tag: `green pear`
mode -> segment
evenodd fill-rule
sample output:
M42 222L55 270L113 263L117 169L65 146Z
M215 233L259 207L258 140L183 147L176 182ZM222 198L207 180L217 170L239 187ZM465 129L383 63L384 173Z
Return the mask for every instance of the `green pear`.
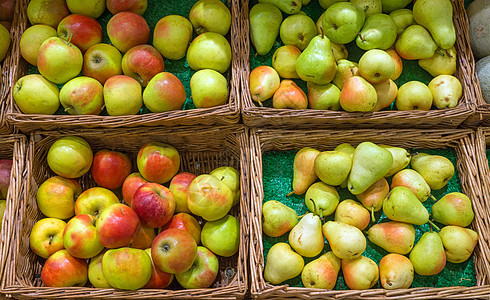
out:
M305 203L309 210L314 213L322 217L330 215L335 211L339 202L339 196L337 190L333 187L326 184L322 182L316 182L309 187L305 195Z
M400 289L408 289L413 281L414 277L414 268L410 260L405 256L396 253L392 253L383 257L379 262L380 280L382 287L389 290Z
M405 168L410 162L411 156L409 152L405 149L399 147L395 147L387 145L378 145L381 147L386 149L390 151L393 157L393 164L391 168L385 176L385 178L387 178L393 175L399 171Z
M427 85L419 81L409 81L404 84L398 89L398 93L395 102L396 108L399 110L422 110L427 111L431 108L433 100L432 92L430 90Z
M259 55L265 55L271 50L276 40L279 33L279 29L282 22L282 14L280 10L272 4L258 3L251 8L249 13L250 31L251 42Z
M356 43L358 47L364 50L378 49L385 50L389 48L394 44L397 37L397 27L395 22L389 15L378 13L367 18L362 29L359 33L356 39Z
M457 226L444 226L439 233L440 236L445 249L446 257L447 261L454 263L460 263L466 261L472 254L478 240L478 233L470 229Z
M383 177L370 186L370 187L360 194L356 195L356 197L363 205L365 207L371 212L372 220L374 223L375 219L374 212L378 211L382 208L383 202L390 189L388 183L384 177Z
M363 11L366 19L373 15L382 13L382 1L380 0L350 0L348 1L360 7Z
M322 226L323 233L328 241L332 251L338 258L350 260L359 257L364 251L366 247L366 239L361 231L357 227L347 224L335 221L328 221Z
M341 59L337 61L337 72L336 70L335 76L332 82L340 89L342 89L344 85L345 80L349 77L355 76L359 75L358 64L358 63L350 61L346 59Z
M301 274L301 276L304 287L309 288L326 289L330 290L333 289L337 281L337 277L340 270L341 264L341 260L334 255L332 251L329 251L318 258L305 265L305 266Z
M474 218L474 214L471 201L465 194L457 192L452 192L444 196L432 206L432 216L434 220L445 225L454 225L464 227L470 225Z
M323 110L332 110L337 111L341 109L340 104L340 89L332 83L328 83L324 85L318 85L311 82L307 82L309 107L312 109Z
M339 151L324 151L317 156L315 160L315 172L320 180L326 184L334 186L339 185L347 178L351 169L352 161L351 157L349 154Z
M310 3L312 1L310 0L302 0L302 6L304 6Z
M299 254L304 257L314 257L318 255L323 250L324 246L324 241L322 233L322 226L320 218L312 213L309 213L304 216L294 228L290 231L288 239L290 246Z
M341 59L347 59L348 55L348 52L345 46L345 45L331 42L331 46L335 61L337 61Z
M429 32L438 46L443 49L449 49L455 44L456 36L453 20L453 7L451 1L445 0L421 0L415 2L413 8L413 16L415 21L422 26L424 26Z
M377 95L376 90L373 85L361 76L352 76L346 78L342 87L339 101L341 106L345 111L352 112L367 112L371 111L375 108L377 101Z
M278 237L284 234L292 229L298 222L298 216L296 211L280 202L275 200L269 200L262 205L262 214L263 218L262 223L263 232L267 235L273 237Z
M348 188L351 193L355 195L362 193L378 180L384 177L391 167L393 162L393 158L391 152L371 142L363 142L357 146L354 153L352 166L348 181Z
M272 99L273 108L278 109L306 109L308 106L308 100L306 95L302 89L292 80L285 79L281 81L281 82Z
M352 160L352 158L355 150L355 147L354 147L348 143L344 143L339 145L333 150L336 151L340 151L346 153L350 155ZM346 188L347 186L348 178L345 178L347 179L339 185L343 188Z
M264 270L264 279L272 284L278 284L282 282L295 277L300 274L304 267L304 260L299 254L295 253L287 243L280 242L273 245L268 252L267 259Z
M415 230L413 225L407 223L390 221L390 222L381 223L375 224L368 229L368 237L371 242L391 253L396 253L404 255L409 253L413 248L415 240Z
M302 1L300 0L259 0L259 3L266 3L271 4L275 6L281 10L283 12L290 15L299 13L301 9L302 5Z
M445 157L437 155L431 155L424 153L420 153L411 157L411 167L419 173L425 180L432 190L437 190L443 188L447 183L453 176L455 171L454 166L450 160Z
M354 4L349 2L339 2L333 4L326 9L322 19L322 27L326 36L328 37L330 41L339 44L347 44L354 40L364 24L365 18L363 10Z
M272 59L272 66L277 72L281 78L292 79L299 78L295 67L297 59L300 56L301 52L298 48L292 45L285 45L278 48L274 53Z
M345 281L348 287L353 290L363 290L368 289L374 286L377 282L379 278L379 269L376 263L371 259L364 256L360 256L351 260L342 259L342 269Z
M390 220L409 223L416 225L423 225L429 221L429 214L427 210L410 189L402 186L397 186L391 190L389 194L386 197L383 203L383 211Z
M416 171L412 169L403 169L394 175L392 179L391 187L392 189L398 186L403 186L409 188L421 202L425 202L431 195L431 190L429 186L421 175Z
M320 0L318 1L320 5L323 9L326 9L333 4L339 2L346 2L349 0Z
M402 33L408 26L416 24L414 20L412 10L408 9L399 9L390 13L389 15L394 21L397 27L397 33L398 35Z
M287 17L282 23L280 27L280 35L282 42L286 45L293 45L302 51L307 48L310 42L316 35L316 25L314 21L308 16L304 14L295 14Z
M375 84L383 82L391 78L395 71L395 64L393 60L389 54L382 50L377 49L373 49L368 51L363 54L359 61L359 72L361 76L371 83Z
M417 274L426 276L431 275L435 275L441 272L444 268L446 264L446 257L442 241L440 235L436 232L425 232L422 236L416 245L415 245L410 253L409 258L413 265L414 269Z
M318 35L313 38L298 58L296 62L296 71L298 75L302 80L320 85L326 84L333 80L336 72L336 64L335 59L331 50L330 40L325 35Z
M214 176L227 185L230 189L234 195L233 200L233 205L239 204L240 198L240 176L238 172L235 168L227 166L223 166L225 167L220 167L213 170L209 174Z
M358 202L350 199L346 199L339 203L335 212L335 221L336 221L351 225L363 230L369 225L370 219L370 212L363 206Z
M409 60L426 59L432 57L437 49L437 45L432 38L430 34L425 28L420 25L409 25L401 34L395 44L396 50L400 57Z
M304 147L297 152L294 159L293 166L293 182L292 184L293 190L296 195L300 195L304 194L307 190L318 178L314 170L314 163L316 158L320 151L309 147Z
M390 13L396 10L401 9L408 5L408 4L412 2L412 0L382 0L382 9L383 13Z
M458 78L451 75L439 75L431 80L427 87L432 91L433 99L433 105L439 108L451 108L457 106L459 100L462 96L462 87L461 83Z
M434 77L441 75L453 75L456 71L457 57L457 53L454 46L448 49L442 49L440 48L436 50L434 55L430 58L418 60L419 66L428 72Z

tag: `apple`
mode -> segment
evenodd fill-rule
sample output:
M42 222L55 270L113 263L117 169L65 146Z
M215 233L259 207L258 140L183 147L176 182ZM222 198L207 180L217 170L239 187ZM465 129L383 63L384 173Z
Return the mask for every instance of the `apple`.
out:
M73 257L64 249L56 252L47 259L41 271L41 279L45 287L69 287L76 286L81 287L85 285L88 279L88 269L87 262L83 259Z
M61 138L60 138L53 143L50 148L47 155L47 162L52 171L58 175L67 178L78 178L88 172L92 164L93 159L93 155L91 147L83 138L76 136L66 136Z
M133 115L138 114L143 105L142 96L142 88L139 82L133 78L125 75L117 75L107 79L104 85L104 100L107 112L110 116Z
M126 178L131 172L132 163L126 154L120 152L108 150L99 150L94 156L91 172L94 181L100 186L109 189L116 189L122 186L123 183Z
M136 235L138 234L141 224L137 215L131 207L120 203L115 203L106 208L101 212L96 225L97 236L102 245L107 248L116 248L128 246Z
M181 81L174 75L168 72L162 72L155 75L149 82L143 93L143 101L145 105L151 112L158 113L174 110L180 110L184 106L186 99L186 94L185 89Z
M16 0L4 0L0 1L0 21L12 21L15 9Z
M187 271L192 265L196 257L197 251L197 245L193 237L186 231L175 228L170 228L160 233L154 240L151 249L151 255L153 262L160 270L168 273L177 274Z
M238 252L240 241L240 223L236 218L230 215L227 215L219 220L206 222L201 232L201 240L203 245L217 255L229 257Z
M74 208L75 212L75 215L88 214L92 215L97 218L103 210L111 205L119 202L118 197L111 191L105 188L99 187L94 187L86 190L77 197Z
M67 3L68 8L72 14L79 14L88 16L94 18L100 17L105 10L106 6L105 1L97 0L88 0L84 1L76 0L66 0L66 5Z
M120 12L112 17L107 24L107 34L112 44L119 50L124 53L135 46L148 43L150 34L150 29L145 19L141 15L131 12Z
M168 15L159 20L155 27L153 34L153 45L165 58L173 60L180 60L185 56L188 46L192 39L193 29L192 24L184 17L177 15Z
M170 273L164 272L158 269L159 268L155 266L152 259L152 273L150 278L148 282L143 288L146 289L163 289L169 286L172 281L173 281L174 276L175 275ZM145 248L146 253L151 257L151 248L147 248L146 250Z
M82 74L85 76L91 77L98 80L102 84L104 84L108 78L122 74L122 69L121 65L122 59L122 55L117 48L111 45L101 43L91 46L85 53L83 59Z
M233 200L233 193L227 185L212 175L206 174L202 174L195 178L191 183L189 187L187 199L188 207L193 214L200 216L207 221L214 221L223 218L228 213L232 206Z
M30 247L34 253L41 257L47 258L59 250L64 248L63 237L63 232L67 223L59 219L53 218L45 218L36 222L32 228L29 238Z
M229 187L233 194L233 206L239 203L241 194L240 191L240 176L238 172L235 168L228 166L222 166L224 167L219 167L213 170L208 174L214 176L224 183Z
M147 182L141 175L140 173L136 172L131 174L127 177L123 183L122 188L122 193L124 201L130 206L131 206L134 194L139 187Z
M10 185L10 181L12 165L13 163L11 159L0 159L0 199L7 199L8 191Z
M83 53L92 46L98 44L102 42L102 28L98 21L91 17L83 15L77 14L71 14L66 17L58 24L57 31L59 37L65 40L70 40L70 42L77 46Z
M232 56L231 53L231 47L227 39L218 33L211 32L207 32L200 35L194 39L188 48L187 53L187 61L190 68L197 71L203 69L212 69L217 71L223 73L229 68Z
M3 61L6 56L7 52L10 47L11 41L10 34L6 27L5 27L2 25L0 25L0 62Z
M38 207L43 214L47 217L63 219L68 219L75 215L75 201L82 192L82 189L80 185L76 180L64 178L60 176L53 176L44 181L39 187L37 191L37 196L36 198Z
M183 172L174 176L171 181L169 187L170 191L173 193L175 200L176 204L175 211L177 213L182 212L191 213L187 206L187 195L188 187L194 178L196 178L196 175L187 172Z
M153 228L157 228L166 224L173 216L175 208L175 201L172 192L167 188L157 183L145 183L137 189L133 197L133 200L131 206L138 216L143 225Z
M133 290L140 289L148 283L152 273L152 262L150 257L144 250L124 247L124 248L108 250L104 255L102 259L102 268L103 274L110 286L120 289Z
M105 278L102 271L102 260L104 253L105 255L106 250L104 250L96 256L90 260L90 262L88 266L88 279L93 286L93 287L98 288L111 288L111 287Z
M0 232L3 226L2 225L5 212L6 208L6 200L0 200Z
M189 19L193 26L196 33L201 34L207 32L215 32L225 36L229 31L231 23L231 14L227 6L222 1L216 0L200 0L194 4L189 13Z
M36 66L37 64L37 58L39 49L41 45L46 39L57 36L56 30L50 26L42 24L37 24L26 29L22 35L20 41L19 47L21 56L30 64Z
M63 234L64 246L68 253L74 257L81 258L92 258L99 254L104 248L100 243L97 238L95 225L97 220L94 216L87 214L81 214L83 215L78 215L69 220L66 226Z
M44 41L40 46L37 59L37 64L39 72L47 79L55 83L60 84L64 83L77 76L81 72L83 64L83 56L80 50L76 46L65 40L55 37L51 37Z
M198 70L191 78L190 84L193 102L196 108L208 108L226 104L228 100L228 83L225 77L217 71L209 69Z
M181 286L187 289L194 289L207 288L212 285L217 276L219 269L219 262L217 257L210 251L206 248L198 245L196 258L192 265L190 269L185 272L174 275L176 279Z
M149 142L140 149L137 156L137 165L139 172L144 179L148 181L163 184L171 180L173 176L177 173L180 167L180 156L177 150L172 146L164 143L156 142Z
M159 73L164 71L164 66L165 66L163 58L159 52L155 48L150 45L145 44L143 45L138 45L131 48L125 53L122 59L122 70L125 75L132 77L138 81L143 87L146 87L152 78Z
M147 8L147 0L107 0L106 2L106 6L109 11L114 15L121 12L126 11L128 11L136 13L140 15L144 14Z
M33 74L29 75L26 75L18 79L12 91L14 100L21 112L28 114L54 114L60 105L59 96L59 89L57 85L51 82L39 74Z
M66 112L72 115L96 115L100 114L104 106L103 93L103 87L99 81L90 77L80 76L81 77L76 77L68 81L60 90L60 101Z
M63 18L69 15L70 13L66 4L65 0L33 0L28 3L27 9L27 16L31 25L38 24L44 24L56 28Z
M161 231L171 228L175 228L183 230L188 232L193 237L197 244L199 244L201 240L201 228L198 222L192 215L185 213L179 213L174 215L173 215L172 219L161 228Z
M153 240L156 236L155 229L153 228L142 225L139 232L138 233L134 238L131 244L131 248L143 249L150 248L152 244Z

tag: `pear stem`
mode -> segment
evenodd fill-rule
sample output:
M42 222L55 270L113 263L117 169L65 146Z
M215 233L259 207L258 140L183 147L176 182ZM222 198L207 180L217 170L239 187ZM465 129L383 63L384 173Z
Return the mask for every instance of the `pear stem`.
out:
M439 233L440 229L435 223L433 223L430 219L428 222L431 227L431 231L432 231L432 227L438 231Z
M445 53L444 52L440 50L437 50L434 52L442 56L445 56Z
M371 212L372 222L374 223L376 221L374 213L374 207L371 207Z
M309 213L307 212L303 214L299 216L298 215L298 220L305 216L305 215Z
M431 193L429 196L433 201L437 202L438 201Z
M324 32L323 27L320 27L321 33L322 33L321 36L322 40L323 39L325 35L324 36Z
M286 195L288 197L294 194L294 191L292 191Z
M408 155L410 155L410 157L411 157L419 154L420 153L416 152Z
M358 37L360 38L362 42L365 42L365 40L362 36L361 33L358 33Z

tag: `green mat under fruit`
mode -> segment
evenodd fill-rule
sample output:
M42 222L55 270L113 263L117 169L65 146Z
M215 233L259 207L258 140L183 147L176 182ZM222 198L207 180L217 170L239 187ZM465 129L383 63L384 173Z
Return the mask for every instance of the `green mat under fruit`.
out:
M293 168L294 157L297 151L273 151L264 153L262 157L263 161L263 179L264 197L263 202L270 200L277 200L291 207L300 215L305 214L308 210L304 202L304 195L300 196L294 195L287 197L286 195L292 190ZM416 274L411 287L439 287L462 286L476 286L476 277L473 257L462 263L456 264L448 262L442 272L433 276L421 276ZM462 191L461 184L457 170L455 174L445 187L439 190L432 191L432 195L438 200L447 193ZM367 240L367 246L363 255L372 259L378 264L382 257L389 253ZM454 150L410 149L410 153L421 152L446 156L456 167L456 154ZM264 254L265 262L270 247L279 242L288 242L288 232L281 237L273 238L263 234ZM337 187L340 197L340 201L347 199L357 199L348 190ZM430 230L429 224L415 227L416 233L416 244L423 233ZM302 288L301 275L282 283ZM340 290L348 288L340 271L335 288ZM322 254L331 250L325 238L325 247L321 254L313 258L305 258L305 264L317 258ZM377 223L386 219L381 210L375 214ZM423 204L429 211L434 201L429 199ZM333 219L333 214L325 218L324 222ZM379 282L372 288L382 288ZM391 185L391 177L387 179ZM443 225L436 223L441 229Z

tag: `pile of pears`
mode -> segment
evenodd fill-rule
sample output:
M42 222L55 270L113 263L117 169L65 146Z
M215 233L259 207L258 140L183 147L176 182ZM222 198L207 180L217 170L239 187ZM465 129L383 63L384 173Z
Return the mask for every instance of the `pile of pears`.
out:
M462 96L462 84L454 75L456 69L455 30L453 22L453 8L450 0L419 0L414 3L412 10L404 8L413 1L383 0L318 0L324 12L315 23L301 8L308 4L310 0L259 0L251 8L249 14L250 36L257 55L267 55L277 43L278 35L283 45L276 50L272 57L272 66L262 65L250 71L249 86L251 98L261 106L264 101L272 98L272 107L278 109L308 109L359 112L375 112L394 105L399 110L429 110L433 107L440 108L454 108ZM398 87L395 81L401 75L403 68L402 58L406 60L417 60L419 65L434 77L428 85L418 80L409 81ZM350 43L365 51L358 62L348 60L348 52L345 45ZM308 96L297 84L297 78L307 83Z
M472 254L478 239L478 233L468 228L474 218L472 202L465 194L458 192L447 193L438 201L430 192L443 188L454 175L455 169L451 161L444 156L421 153L411 154L403 148L369 142L363 142L355 147L347 143L338 145L333 151L321 151L308 147L300 149L294 156L292 190L291 194L302 195L309 212L299 218L295 210L276 200L269 200L262 204L262 230L269 237L279 237L289 232L288 241L275 243L268 252L264 273L264 280L272 284L279 284L300 275L304 288L331 289L335 287L340 269L348 288L357 290L369 289L379 282L384 289L405 289L411 286L415 273L423 276L436 275L444 269L446 262L459 263L466 261ZM388 252L378 264L363 254L367 243L366 234L369 241ZM357 200L347 199L340 202L338 190L345 187ZM429 227L415 244L416 227L429 223ZM388 219L376 223L374 213L381 210ZM423 204L429 198L437 202L431 206L431 215ZM315 258L325 250L330 250L305 265L304 257ZM391 187L386 180L391 177Z

